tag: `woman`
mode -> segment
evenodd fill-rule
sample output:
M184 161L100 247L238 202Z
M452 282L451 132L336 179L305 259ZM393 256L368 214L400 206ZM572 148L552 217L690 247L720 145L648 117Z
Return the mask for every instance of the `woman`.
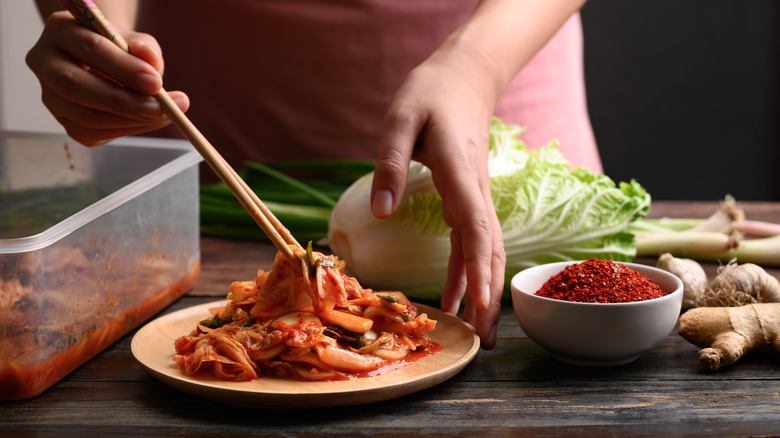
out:
M409 1L353 0L340 2L267 0L218 2L188 0L95 2L130 44L132 57L78 25L55 1L37 0L42 15L48 18L41 38L28 54L27 63L41 81L43 101L75 140L93 146L121 136L139 134L171 135L171 129L153 95L161 88L164 69L166 86L171 96L222 154L237 167L245 159L264 161L293 158L345 157L378 159L370 204L376 217L387 218L397 209L404 191L409 161L414 158L431 168L435 184L442 197L444 219L451 227L452 253L441 308L455 314L465 295L464 318L475 326L486 349L494 346L504 276L505 258L500 228L491 200L486 154L490 119L493 114L529 128L524 139L532 148L557 137L570 162L601 172L601 166L588 121L582 81L581 36L577 12L584 0L491 0L477 1L425 0Z

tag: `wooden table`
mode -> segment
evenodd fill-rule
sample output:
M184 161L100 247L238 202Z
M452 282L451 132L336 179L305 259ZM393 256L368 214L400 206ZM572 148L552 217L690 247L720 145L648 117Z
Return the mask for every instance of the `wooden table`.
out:
M133 359L128 335L38 397L29 400L0 403L0 436L8 438L26 436L167 436L190 435L217 437L324 435L355 436L439 435L484 436L500 435L579 436L775 435L780 433L780 359L774 356L749 356L719 372L706 372L699 367L696 348L674 333L662 343L629 365L607 368L583 368L561 364L523 335L508 304L502 312L496 349L480 352L474 361L452 379L431 389L401 398L363 406L299 410L254 409L220 404L176 391L148 376ZM269 267L273 250L268 245L203 238L202 276L196 288L165 311L165 313L223 297L229 281L253 278L258 267ZM651 216L692 217L709 215L716 203L655 202ZM742 203L750 218L780 222L780 203ZM771 269L772 274L780 277L780 269Z

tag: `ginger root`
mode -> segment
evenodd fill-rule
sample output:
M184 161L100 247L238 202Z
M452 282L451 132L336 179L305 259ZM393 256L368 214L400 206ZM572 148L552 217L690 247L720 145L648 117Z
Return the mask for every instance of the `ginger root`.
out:
M700 362L709 369L714 370L733 364L741 357L749 352L772 351L780 353L780 303L759 303L736 307L701 307L688 310L679 319L679 334L694 345L703 348L699 353Z

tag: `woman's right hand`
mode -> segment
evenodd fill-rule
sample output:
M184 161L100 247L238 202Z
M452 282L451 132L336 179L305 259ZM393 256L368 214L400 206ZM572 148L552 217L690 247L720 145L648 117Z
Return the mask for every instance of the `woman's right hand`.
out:
M43 104L64 127L68 135L75 140L88 146L98 145L119 137L138 134L160 128L170 123L153 95L160 91L162 84L163 60L158 42L148 34L119 30L127 41L132 55L125 52L103 36L80 25L67 11L53 13L47 20L40 38L27 55L26 62L41 83ZM189 106L189 98L183 92L168 92L176 103L185 112Z

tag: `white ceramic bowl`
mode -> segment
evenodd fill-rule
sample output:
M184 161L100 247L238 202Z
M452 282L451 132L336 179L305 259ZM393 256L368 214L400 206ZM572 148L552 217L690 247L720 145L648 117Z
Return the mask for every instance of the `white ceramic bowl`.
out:
M612 366L625 364L636 360L641 353L657 345L673 331L680 313L683 294L682 280L669 272L649 266L631 263L623 263L628 267L644 275L661 287L669 295L649 300L624 303L588 303L565 301L538 296L534 293L552 276L563 270L566 266L581 262L557 262L533 267L520 272L511 279L511 291L514 310L521 327L530 339L553 354L557 359L570 364L586 366Z

